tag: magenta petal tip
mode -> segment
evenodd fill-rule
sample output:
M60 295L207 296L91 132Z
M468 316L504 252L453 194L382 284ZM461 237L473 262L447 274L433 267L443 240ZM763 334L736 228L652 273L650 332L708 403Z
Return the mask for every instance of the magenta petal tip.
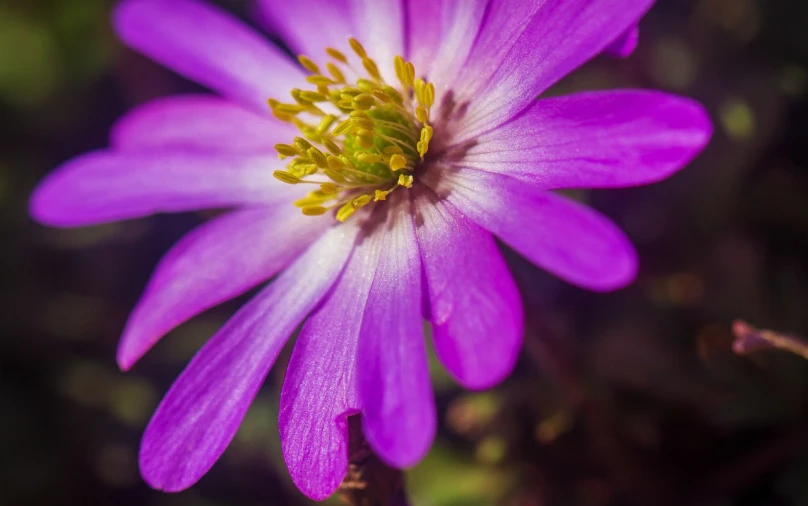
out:
M638 45L639 39L639 27L636 25L628 30L610 45L606 50L607 54L615 58L627 58L634 52Z

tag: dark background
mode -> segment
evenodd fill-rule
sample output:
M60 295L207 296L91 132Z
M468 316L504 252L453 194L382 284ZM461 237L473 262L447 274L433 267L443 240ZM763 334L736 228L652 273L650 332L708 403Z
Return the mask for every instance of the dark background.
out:
M640 48L629 60L597 59L555 88L554 93L596 88L649 87L691 96L705 103L717 125L713 142L698 160L668 181L648 187L574 194L610 216L628 232L641 252L641 275L631 287L611 294L591 294L564 284L509 253L529 314L526 345L516 373L496 390L473 394L460 390L435 367L442 430L429 456L407 476L410 496L417 505L503 504L516 506L697 505L808 505L808 363L781 350L734 356L730 324L736 317L767 328L808 336L808 3L803 0L661 0L643 23ZM197 89L193 85L118 45L107 23L111 0L0 0L0 417L0 505L242 505L306 503L291 483L280 457L275 415L284 357L224 457L198 485L180 494L166 495L149 489L138 477L136 459L139 436L159 398L196 349L245 299L209 311L170 334L127 375L118 371L113 358L117 338L155 263L177 238L205 217L196 215L163 216L76 230L54 230L34 224L27 215L27 198L35 183L61 162L84 151L105 146L108 127L130 107L154 97ZM249 11L244 1L218 2L243 16Z

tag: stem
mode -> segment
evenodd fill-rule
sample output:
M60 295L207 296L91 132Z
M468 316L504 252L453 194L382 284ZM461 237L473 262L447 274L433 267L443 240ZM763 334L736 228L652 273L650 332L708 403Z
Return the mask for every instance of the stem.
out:
M733 332L735 336L735 340L733 344L733 351L740 356L762 350L773 349L778 349L790 352L808 360L808 341L800 337L763 329L759 329L743 321L738 320L733 323Z
M410 506L404 487L404 479L403 474L400 470L391 468L385 464L373 453L363 435L361 425L361 415L349 416L349 467L338 493L344 504L352 506Z

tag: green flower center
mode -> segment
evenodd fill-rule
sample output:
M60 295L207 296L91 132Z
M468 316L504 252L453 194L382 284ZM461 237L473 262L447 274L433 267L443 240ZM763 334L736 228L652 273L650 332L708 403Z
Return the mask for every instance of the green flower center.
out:
M383 79L374 60L368 57L364 47L354 39L349 39L351 48L359 59L365 72L361 74L344 54L333 48L325 49L331 60L326 63L328 77L321 72L319 66L306 56L299 56L298 60L311 74L306 79L316 90L293 89L290 93L295 103L283 103L270 98L269 104L275 117L296 126L303 135L294 138L293 143L275 145L281 159L291 158L286 170L274 172L274 176L287 184L314 184L320 187L294 203L306 215L320 215L336 209L336 220L345 221L358 209L372 202L383 200L398 187L411 188L413 181L413 173L427 151L433 134L429 121L429 112L434 100L434 85L416 77L414 66L398 55L394 60L399 89L391 86ZM357 75L355 85L348 84L344 70Z

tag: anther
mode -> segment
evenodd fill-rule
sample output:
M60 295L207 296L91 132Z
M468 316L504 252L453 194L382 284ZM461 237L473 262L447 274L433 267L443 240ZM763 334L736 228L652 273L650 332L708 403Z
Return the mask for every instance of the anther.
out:
M344 222L354 214L356 210L353 206L351 202L347 202L337 211L336 215L336 219L340 222Z
M321 94L317 92L307 91L298 91L297 96L301 99L311 103L324 102L328 100L327 96Z
M397 90L391 86L386 85L381 88L385 93L388 96L395 102L399 104L403 103L403 98Z
M372 92L376 88L373 82L369 80L365 79L357 79L357 88L362 91L368 93Z
M433 105L435 96L434 84L430 82L426 84L423 94L424 101L423 105L428 109Z
M329 72L337 83L344 83L346 82L344 74L340 70L337 66L332 63L328 62L326 66Z
M301 179L285 171L277 170L273 172L273 176L279 180L285 183L290 184L297 184L302 182Z
M357 117L353 117L351 120L353 126L371 131L374 128L374 124L372 120L368 118Z
M398 184L399 186L403 186L407 188L411 188L413 183L413 176L411 175L407 175L401 174L398 179Z
M303 55L299 55L298 60L304 68L314 74L319 74L320 72L319 67L308 57Z
M371 200L371 197L368 195L362 195L352 200L351 205L356 209L363 207L368 204Z
M304 139L300 137L295 137L294 139L294 143L297 148L302 152L304 152L308 150L308 149L312 147L311 143Z
M328 156L327 159L327 163L329 168L334 171L338 171L344 169L345 165L339 157L335 156Z
M335 127L332 133L334 136L338 136L345 132L349 130L352 125L351 120L347 119L342 122Z
M330 139L324 138L322 142L328 151L333 155L337 156L342 154L342 150Z
M356 156L361 162L366 163L379 163L384 159L380 155L373 153L362 152L357 154Z
M394 59L394 67L396 75L400 82L406 87L406 85L404 82L406 74L405 65L405 61L400 55L396 55Z
M414 81L414 85L415 95L417 100L420 104L424 104L424 89L426 85L425 80L419 78Z
M366 58L367 54L364 48L360 42L354 38L349 38L349 44L353 51L361 58Z
M299 150L294 146L289 145L285 144L276 144L275 147L276 151L283 157L296 156L299 154Z
M325 115L321 120L317 128L317 132L321 134L325 133L333 124L336 120L336 117L332 115Z
M369 149L373 147L373 143L374 139L373 132L367 129L359 128L355 133L358 145L365 149Z
M410 62L405 63L406 77L406 86L411 87L414 81L415 71L414 65Z
M373 96L368 94L364 94L357 95L354 99L354 104L357 109L364 110L368 110L374 106L375 100Z
M328 209L322 206L306 206L308 207L303 207L301 211L304 215L311 216L317 216L322 215L326 213Z
M311 147L307 152L308 157L313 161L316 166L320 168L324 168L328 167L327 160L324 154L319 150L315 147Z
M312 84L319 85L331 85L336 83L329 78L318 74L319 75L311 75L306 77L306 81Z
M280 113L288 115L295 115L301 112L305 109L301 105L288 104L278 103L280 104L275 105L274 110Z
M362 62L365 69L371 77L378 81L381 81L381 76L379 72L378 68L374 60L369 58L363 58Z
M380 89L377 89L373 90L372 95L383 102L388 103L392 100L391 98L384 90Z
M407 162L406 158L400 154L395 154L391 156L389 163L390 169L393 171L397 171L402 169L406 166Z
M428 115L427 110L424 106L420 105L416 107L415 112L416 117L418 121L422 123L426 123L428 119Z
M347 59L344 54L336 49L330 47L326 49L326 53L332 58L342 63L347 64Z
M333 195L338 193L339 189L336 184L330 183L324 183L320 185L321 192L327 195Z

